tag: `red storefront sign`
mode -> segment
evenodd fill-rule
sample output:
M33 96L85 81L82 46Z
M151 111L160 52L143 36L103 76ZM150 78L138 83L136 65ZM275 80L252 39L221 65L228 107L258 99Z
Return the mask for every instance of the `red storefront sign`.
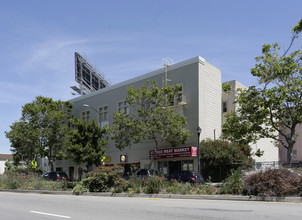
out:
M154 156L155 152L154 150L150 150L149 153L149 157L151 160L153 156L155 160L158 159L172 158L187 157L197 157L197 147L191 146L189 147L182 147L176 148L160 149Z

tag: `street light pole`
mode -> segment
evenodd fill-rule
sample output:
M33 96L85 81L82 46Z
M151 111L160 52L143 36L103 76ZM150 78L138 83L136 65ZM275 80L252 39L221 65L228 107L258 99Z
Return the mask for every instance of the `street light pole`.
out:
M198 150L197 154L198 164L198 174L200 174L200 135L202 130L198 125L198 128L196 129L198 137Z

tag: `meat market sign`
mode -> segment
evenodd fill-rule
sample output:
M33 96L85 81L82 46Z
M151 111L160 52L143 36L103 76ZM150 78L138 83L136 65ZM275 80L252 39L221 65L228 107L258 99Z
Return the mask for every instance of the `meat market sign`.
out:
M182 147L176 148L160 149L155 155L155 151L154 150L150 150L149 153L149 159L151 159L153 158L154 160L159 159L173 158L186 157L197 157L197 147L191 146L189 147Z

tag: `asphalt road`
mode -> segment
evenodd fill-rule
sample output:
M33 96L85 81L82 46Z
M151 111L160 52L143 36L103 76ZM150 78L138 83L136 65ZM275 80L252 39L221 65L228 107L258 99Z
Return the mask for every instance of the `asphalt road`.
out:
M295 220L302 220L302 203L285 203L263 202L224 201L209 200L169 199L135 198L104 197L86 196L60 195L50 195L22 193L0 192L0 220L13 220L58 219L82 219L86 220L95 219L103 219L107 220L114 219L122 220L133 219L153 220L162 219L244 219L242 220L251 219L255 220L266 219L282 220L286 219Z

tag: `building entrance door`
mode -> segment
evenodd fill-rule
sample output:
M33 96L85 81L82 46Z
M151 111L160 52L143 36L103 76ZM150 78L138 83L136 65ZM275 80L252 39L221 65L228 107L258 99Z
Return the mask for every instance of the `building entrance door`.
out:
M169 175L170 175L175 171L180 171L181 169L181 161L169 161Z
M72 166L73 167L69 167L69 177L73 182L74 178L74 167Z

